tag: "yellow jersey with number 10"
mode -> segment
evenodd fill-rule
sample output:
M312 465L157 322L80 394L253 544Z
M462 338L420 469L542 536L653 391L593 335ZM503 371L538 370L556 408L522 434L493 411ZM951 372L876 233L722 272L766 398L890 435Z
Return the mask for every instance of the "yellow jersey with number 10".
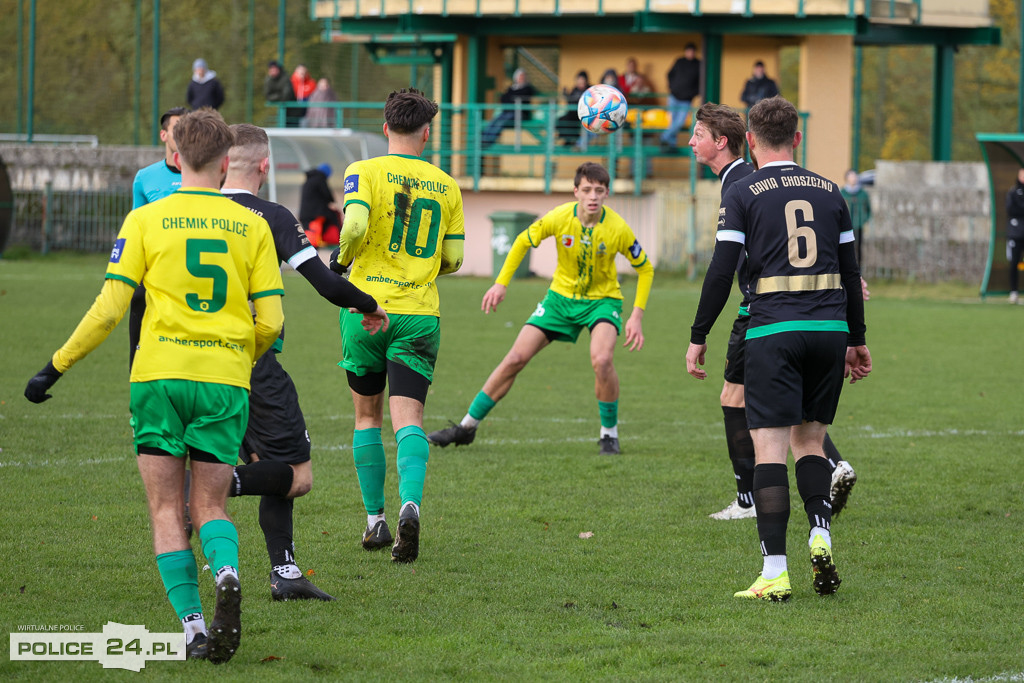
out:
M451 176L418 157L390 154L352 163L345 171L345 207L356 202L369 209L369 223L364 239L355 254L349 279L353 284L373 296L388 313L439 315L439 299L435 283L441 264L443 240L466 238L461 191Z
M255 332L249 299L284 294L278 258L269 226L264 219L216 191L200 188L183 188L169 196L131 211L124 221L108 263L106 278L118 279L133 286L146 285L146 306L138 350L130 373L132 383L177 378L249 388L255 347Z

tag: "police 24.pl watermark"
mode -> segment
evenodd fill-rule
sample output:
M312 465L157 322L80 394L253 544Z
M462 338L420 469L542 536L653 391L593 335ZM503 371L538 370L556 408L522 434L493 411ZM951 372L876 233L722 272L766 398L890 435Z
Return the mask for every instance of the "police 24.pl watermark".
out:
M23 625L10 634L10 661L98 661L104 669L118 668L139 672L145 666L147 661L162 660L184 660L186 655L184 633L151 633L143 626L108 622L101 633L85 633L82 625Z

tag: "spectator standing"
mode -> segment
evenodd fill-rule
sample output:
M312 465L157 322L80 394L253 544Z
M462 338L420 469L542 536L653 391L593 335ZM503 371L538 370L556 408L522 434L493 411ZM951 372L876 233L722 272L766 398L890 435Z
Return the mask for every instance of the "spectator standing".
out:
M683 56L677 59L668 73L668 108L670 116L670 125L661 138L662 152L675 152L678 133L685 125L694 98L700 94L702 61L696 58L696 45L691 42L685 45Z
M1010 289L1009 300L1010 304L1019 303L1018 285L1019 279L1019 264L1022 259L1022 250L1024 250L1024 169L1018 170L1016 183L1007 194L1006 205L1008 217L1007 240L1007 258L1009 262L1009 285Z
M280 103L295 101L295 94L289 77L284 71L282 66L277 60L269 61L267 74L264 84L264 95L267 102ZM290 124L294 114L294 108L287 108L285 112L286 126Z
M307 127L320 128L328 128L333 127L335 110L325 106L311 106L307 111L305 122ZM321 77L317 82L317 87L307 100L312 104L319 104L337 101L337 96L330 83L329 78Z
M845 183L840 192L846 201L850 211L852 226L854 231L856 252L858 265L862 266L863 262L862 254L863 242L863 227L870 219L871 214L870 197L860 184L859 175L855 170L849 169L845 176Z
M209 69L206 61L198 57L193 63L193 75L187 89L187 102L192 111L204 107L209 107L216 110L221 107L225 99L223 88L214 71Z
M296 66L291 76L291 83L296 101L305 103L316 89L316 82L310 75L307 67L303 63ZM297 126L303 125L302 119L309 112L305 107L295 108L294 122L290 125Z
M616 88L620 88L619 77L615 69L609 67L602 75L601 84L608 85Z
M746 83L740 98L748 108L752 106L761 100L779 95L779 91L776 82L766 75L763 61L759 60L754 63L752 76Z

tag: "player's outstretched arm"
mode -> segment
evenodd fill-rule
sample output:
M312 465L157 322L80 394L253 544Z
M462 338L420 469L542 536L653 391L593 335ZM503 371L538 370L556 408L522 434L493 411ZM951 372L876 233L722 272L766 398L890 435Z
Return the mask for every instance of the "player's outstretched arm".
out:
M314 288L323 297L333 304L342 308L356 309L362 313L374 312L378 308L377 303L373 297L365 293L336 272L331 270L318 258L311 258L298 266L297 270ZM336 261L339 250L335 249L331 256L332 262Z
M845 377L849 377L851 385L859 380L864 379L872 371L872 364L869 350L866 345L848 347L846 355L846 360Z
M507 287L499 283L494 283L487 291L483 297L481 309L486 314L495 311L497 307L505 298Z
M699 367L705 364L705 356L707 344L696 344L691 342L686 353L686 360L687 372L696 378L702 380L707 377L707 372L703 369Z
M643 309L634 306L633 310L625 326L626 338L623 346L633 351L642 349L645 340L642 329L642 320L644 313Z
M46 366L31 379L25 389L26 398L35 403L40 403L52 397L47 392L56 382L74 363L83 358L102 343L122 318L127 310L136 287L120 280L107 278L104 282L103 288L68 340L53 356Z

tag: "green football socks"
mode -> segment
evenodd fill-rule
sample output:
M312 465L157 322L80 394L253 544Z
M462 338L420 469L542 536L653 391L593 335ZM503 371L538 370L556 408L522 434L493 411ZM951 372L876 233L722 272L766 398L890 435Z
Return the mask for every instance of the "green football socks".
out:
M199 531L199 536L203 550L215 578L220 579L221 570L227 568L237 575L237 570L239 565L238 550L238 536L237 531L233 523L227 520L212 520L203 525Z
M378 515L383 514L385 502L384 488L386 473L386 463L380 428L355 430L353 438L353 456L360 488L365 508L368 515Z
M601 426L608 429L614 428L617 424L618 400L608 402L598 401Z
M488 396L481 390L476 396L470 405L468 415L479 422L484 419L495 406L496 402Z
M157 566L169 600L179 619L194 613L201 613L202 609L198 587L198 572L195 558L191 550L181 550L161 554L156 556Z
M429 457L429 445L424 432L419 426L411 425L398 430L395 437L398 444L397 465L399 476L399 490L402 506L411 501L420 507L424 486L426 465Z

